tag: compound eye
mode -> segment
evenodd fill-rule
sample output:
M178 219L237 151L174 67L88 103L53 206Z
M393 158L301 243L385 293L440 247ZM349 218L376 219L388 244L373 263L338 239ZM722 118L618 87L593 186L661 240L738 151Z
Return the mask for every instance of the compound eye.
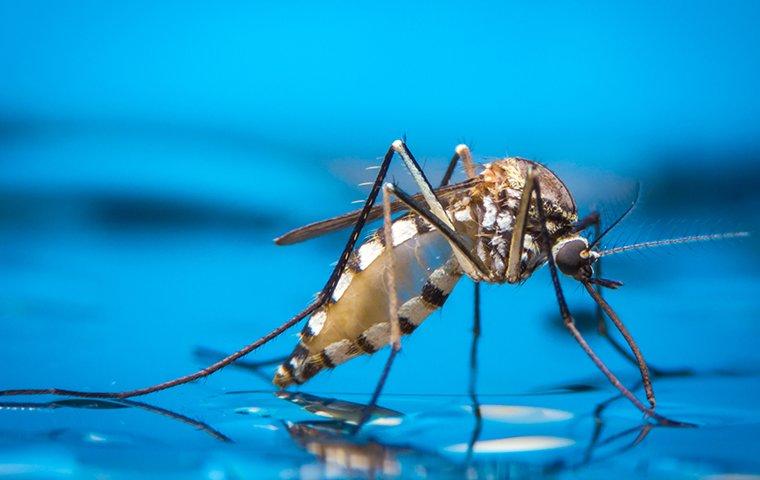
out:
M571 276L577 276L580 272L582 268L588 264L588 255L586 251L588 247L587 243L582 240L578 239L568 241L561 245L559 249L555 253L555 260L558 267L564 274Z

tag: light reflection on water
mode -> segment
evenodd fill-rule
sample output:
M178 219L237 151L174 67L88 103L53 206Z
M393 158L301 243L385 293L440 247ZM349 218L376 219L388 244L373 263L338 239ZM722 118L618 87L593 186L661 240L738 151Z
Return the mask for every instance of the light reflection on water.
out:
M206 406L189 415L147 403L127 401L59 400L35 402L2 402L0 414L29 425L15 431L3 430L0 477L72 478L107 471L119 478L138 478L148 472L172 471L176 474L202 474L209 478L236 478L246 472L277 472L278 477L321 478L365 477L440 478L529 478L548 474L564 478L585 478L601 469L609 474L634 468L671 478L695 478L707 475L721 476L734 448L746 448L737 432L744 428L732 422L729 417L743 413L726 411L726 418L693 416L689 402L705 383L698 374L693 378L662 381L676 385L683 403L664 407L676 418L700 423L698 428L659 427L629 415L628 405L592 387L584 392L497 397L489 396L489 403L481 405L482 429L478 438L471 437L476 425L467 396L438 398L387 395L358 435L354 429L365 405L349 393L349 400L299 393L277 392L235 392L208 397ZM737 377L719 377L707 382L713 388L720 384L736 395ZM145 460L137 472L132 464L113 461L123 457ZM34 422L54 412L56 428ZM204 461L187 463L186 454L202 451ZM573 406L572 410L551 409L544 404ZM740 377L737 383L756 382L756 376ZM172 421L171 436L166 435L169 424L159 421L159 416ZM711 445L711 438L722 437L723 446ZM155 462L156 448L164 460ZM699 463L692 463L695 456L705 455Z

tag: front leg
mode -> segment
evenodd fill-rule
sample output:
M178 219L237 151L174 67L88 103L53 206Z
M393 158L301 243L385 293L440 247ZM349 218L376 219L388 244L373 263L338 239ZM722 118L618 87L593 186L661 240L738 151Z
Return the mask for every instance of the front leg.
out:
M536 205L541 231L541 241L547 254L547 260L558 305L565 326L574 338L596 366L625 397L645 415L665 424L672 424L674 423L656 413L652 408L648 408L630 391L622 383L598 356L588 344L576 326L565 299L559 278L552 248L551 239L546 223L546 218L543 206L540 187L535 170L531 167L528 171L522 199L529 203L533 192L536 197ZM521 205L520 209L521 213L523 209L527 212L527 206Z

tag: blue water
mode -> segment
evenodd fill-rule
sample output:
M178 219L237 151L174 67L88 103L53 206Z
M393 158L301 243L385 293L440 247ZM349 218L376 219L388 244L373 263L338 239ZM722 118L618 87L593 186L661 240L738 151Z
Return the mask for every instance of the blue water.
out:
M760 475L760 331L758 215L760 183L758 5L752 2L639 3L632 7L566 4L537 7L440 4L225 6L196 4L0 2L0 388L56 386L89 390L119 390L143 386L194 371L214 358L195 349L232 352L283 322L308 303L326 279L348 233L342 232L292 247L276 247L270 239L292 228L354 208L375 165L391 141L403 134L432 179L439 178L455 144L468 141L480 162L507 154L536 159L552 167L574 192L582 213L599 206L608 222L630 201L635 179L642 182L641 200L634 214L608 237L609 246L676 235L742 229L756 234L746 239L609 257L604 275L626 284L607 296L656 368L690 372L654 378L659 412L695 428L653 428L610 386L562 327L546 269L519 287L484 286L477 391L482 420L478 426L468 392L473 284L462 280L444 307L404 342L372 422L355 435L350 432L379 375L388 352L358 359L278 397L269 382L273 368L228 368L202 381L125 403L48 397L9 397L0 406L0 478L331 478L377 476L412 478L742 478L729 475ZM570 280L563 281L571 306L591 344L625 383L635 388L639 374L595 333L591 300ZM254 362L287 354L295 342L295 329L246 358ZM392 177L411 186L405 172L394 168Z

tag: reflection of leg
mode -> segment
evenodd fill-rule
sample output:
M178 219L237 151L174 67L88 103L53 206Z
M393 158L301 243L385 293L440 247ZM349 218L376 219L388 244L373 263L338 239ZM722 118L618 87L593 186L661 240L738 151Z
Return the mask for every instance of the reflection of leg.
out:
M482 428L482 419L479 401L477 397L476 387L477 377L477 352L479 339L481 332L480 319L481 321L480 308L480 282L474 282L474 304L473 319L472 340L470 352L470 365L469 394L471 401L473 414L475 419L475 423L468 446L466 460L466 464L470 463L472 457L474 446L479 438Z
M20 410L29 411L46 409L50 410L62 408L85 409L101 409L110 410L116 408L132 407L163 416L190 426L196 430L206 433L217 440L227 443L232 442L230 438L206 423L171 410L146 403L127 399L90 400L70 399L63 399L46 402L0 402L0 410Z

